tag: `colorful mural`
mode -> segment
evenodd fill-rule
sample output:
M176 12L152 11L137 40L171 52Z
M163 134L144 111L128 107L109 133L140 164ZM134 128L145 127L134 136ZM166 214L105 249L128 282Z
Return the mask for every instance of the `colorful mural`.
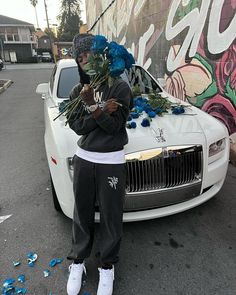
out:
M88 27L92 26L104 10L111 4L105 13L97 22L92 31L94 33L100 33L128 47L135 56L137 62L150 71L155 78L166 78L166 89L169 93L198 107L222 121L227 127L230 134L236 133L236 13L236 0L159 0L118 0L114 1L108 0L97 1L93 0L87 0L86 6L87 10Z

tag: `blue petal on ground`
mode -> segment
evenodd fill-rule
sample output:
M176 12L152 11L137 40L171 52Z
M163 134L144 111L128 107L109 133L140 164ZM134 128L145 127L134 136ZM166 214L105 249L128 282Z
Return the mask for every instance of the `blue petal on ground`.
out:
M51 267L54 267L55 266L63 261L63 259L57 258L56 259L52 259L49 263L50 268Z
M3 284L3 288L4 286L5 288L11 285L15 282L15 279L11 278L7 278L9 279L4 280Z
M19 275L17 280L22 283L24 283L26 279L25 280L25 275L21 274L22 275Z
M15 294L26 294L27 293L27 289L25 288L16 288L15 290Z
M13 263L14 267L19 266L21 263L18 261L13 261Z
M44 277L46 277L50 276L50 271L47 269L43 271L44 275Z
M2 293L0 294L5 295L14 295L15 293L15 287L11 285L7 287L5 287L2 289Z

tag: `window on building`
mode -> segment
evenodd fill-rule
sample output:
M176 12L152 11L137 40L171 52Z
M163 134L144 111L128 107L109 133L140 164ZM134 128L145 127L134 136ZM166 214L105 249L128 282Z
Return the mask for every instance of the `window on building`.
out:
M14 41L13 35L9 34L7 34L7 41Z
M20 41L19 36L18 34L14 34L14 41Z
M19 41L19 36L17 27L6 27L6 31L7 39L6 41Z

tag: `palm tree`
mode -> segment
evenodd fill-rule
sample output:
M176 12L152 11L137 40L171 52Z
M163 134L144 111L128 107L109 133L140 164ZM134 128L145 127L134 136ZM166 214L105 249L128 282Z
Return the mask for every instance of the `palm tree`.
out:
M38 2L38 0L30 0L30 2L33 6L35 10L36 19L37 23L37 28L39 28L38 18L37 13L36 6Z

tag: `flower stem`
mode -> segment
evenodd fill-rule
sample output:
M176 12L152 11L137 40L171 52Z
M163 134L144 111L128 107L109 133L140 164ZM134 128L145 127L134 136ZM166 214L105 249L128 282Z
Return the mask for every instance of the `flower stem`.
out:
M53 119L53 121L54 121L67 111L70 107L71 106L75 103L75 99L74 99L67 104L66 105L56 118Z
M70 110L68 110L67 115L69 115L69 116L66 122L67 123L70 119L73 114L73 113L77 108L81 102L82 99L80 98L81 99L77 99L76 102Z

